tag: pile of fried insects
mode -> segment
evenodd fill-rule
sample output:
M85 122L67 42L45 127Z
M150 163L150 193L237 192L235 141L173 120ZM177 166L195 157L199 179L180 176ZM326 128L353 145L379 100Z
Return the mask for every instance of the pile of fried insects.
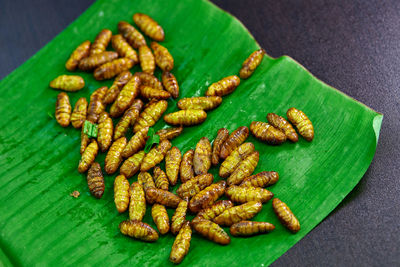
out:
M91 94L89 104L85 98L79 98L71 115L71 107L68 95L62 92L58 95L55 114L56 121L65 128L71 123L74 128L81 128L81 158L78 168L79 173L87 173L87 181L90 192L95 198L101 198L105 188L103 174L99 163L94 161L99 151L107 152L104 169L107 174L113 174L120 168L114 183L114 202L119 213L129 211L129 219L120 223L119 227L122 234L145 241L153 242L169 232L176 236L170 255L170 261L180 263L189 251L192 229L209 240L224 245L230 244L230 237L220 226L229 226L231 236L247 236L271 232L276 227L268 222L248 221L262 210L262 204L273 198L273 193L264 188L277 182L279 178L278 172L265 171L252 175L259 161L259 153L251 142L245 142L250 132L257 138L269 144L277 145L286 141L297 142L298 136L292 124L308 142L314 138L313 124L301 110L290 108L287 112L288 120L274 113L267 114L268 123L257 121L251 122L250 127L242 126L230 133L226 128L220 128L212 145L206 137L201 138L195 148L182 153L177 147L172 147L171 140L181 134L184 126L198 125L206 120L208 111L216 108L222 103L222 96L232 93L240 85L240 80L250 77L262 60L265 53L263 49L253 52L243 63L238 76L232 75L210 85L203 97L182 98L176 103L180 111L164 115L165 123L176 126L158 131L159 140L146 154L144 150L148 137L149 129L161 118L168 105L167 99L179 97L179 85L171 71L174 65L173 57L166 48L157 42L164 41L164 29L154 20L145 14L135 13L132 18L140 32L127 22L122 21L118 23L119 34L113 35L109 29L102 30L93 42L85 41L75 49L65 65L67 70L93 71L94 79L99 80L116 78L111 87L100 87ZM272 203L274 211L282 224L294 233L300 230L300 223L287 205L275 197ZM50 82L50 87L71 92L81 90L85 84L82 77L74 75L62 75ZM151 214L159 232L143 221L147 204L152 205ZM213 175L207 172L211 166L216 166L221 162L219 176L225 179L215 183ZM86 124L98 127L97 135L84 130ZM132 75L129 69L136 64L140 64L142 71ZM161 81L154 76L156 65L163 71ZM135 135L128 141L125 136L131 126ZM176 209L174 215L169 219L166 207ZM168 190L177 185L178 177L181 183L174 194ZM190 222L185 219L188 212L196 215ZM130 184L128 180L138 172L137 181ZM143 33L153 40L148 48ZM165 172L157 165L165 159ZM112 119L122 116L114 128ZM110 42L114 51L105 51ZM229 199L216 201L224 195ZM104 110L110 104L109 113ZM153 176L148 172L153 168Z

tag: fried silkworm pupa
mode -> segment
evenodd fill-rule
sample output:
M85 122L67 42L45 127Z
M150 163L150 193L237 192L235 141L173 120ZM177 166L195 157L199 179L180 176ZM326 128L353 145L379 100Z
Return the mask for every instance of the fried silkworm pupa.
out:
M83 173L87 171L92 163L93 163L97 155L98 151L98 146L96 141L94 140L92 140L92 141L86 148L81 157L81 160L79 161L78 170L81 173Z
M78 66L80 70L85 71L91 71L104 64L118 58L118 53L113 51L106 51L101 53L92 55L83 59L80 61Z
M107 151L110 146L112 142L113 130L113 124L112 120L108 114L107 112L102 112L99 117L98 124L98 130L97 141L100 147L101 152L103 152Z
M162 99L167 99L171 96L169 92L162 90L156 89L149 86L141 86L140 88L140 92L141 96L145 98L150 100L153 99L161 100Z
M119 224L119 228L122 234L138 239L149 242L154 242L158 240L159 236L157 232L149 225L145 223L139 221L135 221L127 220L125 221L124 221Z
M105 105L106 104L110 104L113 103L116 99L120 91L125 84L127 84L132 77L132 75L130 71L125 71L121 73L120 73L115 79L112 85L108 90L106 93L104 100Z
M240 78L245 79L249 78L253 73L257 67L258 67L262 60L265 53L266 53L264 49L261 49L254 51L243 63L239 73Z
M217 136L213 142L212 151L211 161L213 166L214 166L218 165L219 161L220 149L221 151L222 146L225 142L229 136L229 132L226 128L222 128L218 130Z
M139 13L137 13L133 15L133 19L135 23L145 35L156 41L164 41L164 31L162 27L153 19L149 16L145 14Z
M172 73L168 72L163 72L162 75L162 82L165 88L172 96L172 97L176 99L179 95L179 86L177 81L175 77Z
M191 126L203 123L206 119L207 117L207 113L202 110L188 109L186 110L182 110L168 114L164 116L164 121L169 124L177 126L181 125L186 126Z
M314 130L313 126L311 122L304 112L295 108L291 107L287 112L287 117L291 123L295 125L297 129L301 136L303 136L306 140L310 142L313 140L314 136Z
M133 103L130 108L126 110L122 118L120 119L115 128L114 135L114 140L115 140L123 136L125 136L125 134L128 130L130 126L133 126L139 116L141 110L143 106L143 102L139 99L135 99Z
M214 242L222 245L226 245L230 243L230 238L226 232L217 224L211 221L202 219L203 220L198 220L192 221L191 225L196 232L200 234L204 237Z
M60 126L65 127L66 127L70 124L71 114L71 107L68 95L66 93L62 92L58 94L56 103L55 112L55 117Z
M221 80L210 85L207 90L205 94L207 96L223 96L231 93L238 87L240 83L240 79L238 76L234 75L233 76L229 76L224 78Z
M105 188L103 173L102 173L100 164L97 162L93 162L90 167L88 171L87 177L87 181L90 193L96 198L101 198L104 192Z
M86 99L87 98L81 97L83 98L79 98L75 105L74 109L71 115L71 123L74 128L81 128L86 119L87 109L88 103Z
M161 70L166 71L170 71L173 69L174 65L174 60L172 56L169 52L168 49L161 45L156 42L152 42L150 45L154 53L155 63L156 61L157 66L159 66Z
M114 202L116 206L117 212L121 213L125 212L128 208L130 201L130 196L129 191L130 187L129 182L123 174L120 174L115 178L114 183Z
M204 175L199 175L189 180L184 183L182 183L176 192L181 198L190 198L194 196L202 190L212 184L214 178L212 174L202 174Z
M112 35L111 41L113 49L118 53L120 57L125 58L123 57L131 59L134 63L135 64L139 62L139 59L137 53L129 44L124 38L122 35L118 34L113 36Z
M268 190L258 187L244 187L232 185L227 188L225 192L225 195L234 202L237 203L245 203L251 201L256 201L264 203L270 200L274 195L273 193Z
M138 50L139 54L140 65L143 72L153 75L154 74L155 66L155 61L154 54L153 56L151 49L146 45L142 45L144 46L140 46Z
M93 123L97 123L98 119L100 115L105 109L105 107L103 103L103 100L108 88L104 86L99 88L92 93L90 97L90 100L88 108L87 116L87 120Z
M147 172L140 172L138 176L138 181L142 186L145 192L150 188L155 188L155 184L153 179L151 175Z
M171 185L175 185L177 183L179 172L181 162L182 158L181 151L176 147L172 147L167 153L165 157L165 164L166 172L169 182Z
M96 37L93 43L90 48L90 55L98 54L104 52L110 41L112 36L112 32L111 31L107 29L103 29Z
M122 21L118 23L118 30L133 48L137 49L141 46L146 44L145 38L144 38L142 34L138 31L130 24L124 21Z
M178 108L183 110L188 109L200 109L206 111L214 109L218 107L222 102L222 98L218 96L207 96L205 97L199 97L183 98L179 100L177 104Z
M130 140L124 149L121 155L125 158L129 157L145 147L146 142L148 138L147 134L149 129L149 127L145 127L139 131L133 136L132 136Z
M260 212L262 208L262 203L260 202L255 201L251 201L246 203L239 206L235 206L227 209L221 213L221 214L214 218L214 222L220 225L230 226L235 223L253 218L256 214Z
M167 176L163 170L160 167L156 166L153 171L154 179L154 181L156 188L164 190L168 190L169 188L169 182Z
M287 138L288 139L293 142L297 142L298 140L298 136L294 128L293 127L287 120L280 116L274 113L268 113L267 116L268 122L274 127L279 129L283 132L284 132Z
M186 218L186 215L188 207L188 201L186 198L179 203L172 218L171 229L172 234L176 235L179 231L185 222Z
M230 135L223 144L221 148L220 156L222 159L226 159L231 153L233 151L246 140L249 134L249 128L245 126L241 126L231 133Z
M137 76L134 75L129 81L122 89L118 95L117 98L113 104L110 109L110 115L113 117L117 117L123 114L123 112L131 106L135 99L138 95L139 94L140 80Z
M91 42L87 40L80 44L72 53L67 61L65 65L66 69L70 71L74 71L77 68L80 61L81 60L89 55L89 51L91 43Z
M300 224L297 218L296 217L287 205L279 199L278 198L274 198L272 202L273 209L275 213L282 225L283 225L292 232L295 233L299 231L300 229Z
M193 163L194 171L196 175L205 174L207 173L211 166L211 158L212 150L211 145L207 137L202 137L196 146L193 159Z
M80 153L81 154L83 154L90 141L90 139L87 134L84 133L84 130L82 126L81 136Z
M279 175L277 172L271 171L264 171L257 174L248 177L244 179L240 186L249 187L264 187L272 185L276 183L279 179Z
M167 140L171 140L176 137L180 135L182 133L183 129L182 125L181 127L172 127L164 129L162 129L156 132L156 134L160 136L160 141L167 139Z
M273 145L277 145L281 144L286 141L286 135L280 130L267 123L259 121L253 121L250 125L250 130L253 135L258 139L266 142L269 144Z
M162 84L154 75L143 72L138 72L134 74L136 75L140 78L141 82L141 85L147 86L151 87L155 89L162 90L164 89Z
M100 66L94 70L94 78L97 80L101 80L110 79L123 72L132 68L135 63L132 59L128 58L124 57L126 58L119 58L112 61L106 63Z
M253 144L249 142L246 142L236 148L222 163L219 170L219 176L223 178L226 178L230 176L236 168L241 161L253 152L255 148Z
M174 263L177 264L181 263L184 258L188 252L189 251L192 232L189 221L186 221L181 228L173 244L170 255L169 260Z
M124 175L128 178L132 177L134 175L140 170L140 166L145 154L145 153L143 150L139 152L126 159L123 163L120 168L120 173Z
M201 191L192 198L189 203L189 207L192 212L195 213L199 212L201 210L209 207L212 206L217 199L224 194L226 185L226 181L220 181L207 187Z
M151 102L144 108L134 126L134 132L138 132L141 129L145 127L150 127L154 125L161 117L163 113L164 113L168 106L168 102L165 100L161 100L156 102Z
M252 174L258 163L259 159L259 152L257 151L253 152L249 155L242 161L239 163L237 167L229 177L227 180L228 185L236 185L241 183L244 179Z
M182 183L184 183L188 181L194 177L193 160L194 155L194 151L195 150L191 149L186 152L183 155L180 167L180 179Z
M229 208L233 207L233 203L229 200L221 200L219 201L218 201L210 207L206 209L201 210L193 220L193 221L198 220L205 219L203 220L208 220L212 221L213 219L219 215L224 211Z
M253 236L253 235L269 233L275 229L274 225L267 222L247 221L242 221L232 225L230 228L230 233L234 236Z
M154 188L148 188L146 191L146 199L150 205L156 203L172 208L177 208L177 207L182 200L179 197L172 193L168 191L160 189Z
M115 172L118 168L122 160L122 156L121 154L123 150L126 145L127 141L125 137L121 137L121 138L115 141L114 142L111 146L106 156L105 161L105 167L104 167L107 174L111 174Z
M137 182L133 182L130 187L129 192L130 197L129 210L129 216L130 220L135 221L142 221L146 211L146 203L145 194L143 188L141 184Z
M52 88L56 89L65 90L63 91L73 92L81 90L85 85L84 79L82 77L75 75L60 75L50 82L49 86Z
M154 167L161 162L164 158L167 152L171 147L171 143L167 140L163 140L155 147L150 150L145 156L142 162L141 167L141 171L147 171L152 168Z
M151 212L153 220L156 225L159 232L163 235L169 232L170 227L169 218L166 209L163 205L158 204L154 204L152 207Z

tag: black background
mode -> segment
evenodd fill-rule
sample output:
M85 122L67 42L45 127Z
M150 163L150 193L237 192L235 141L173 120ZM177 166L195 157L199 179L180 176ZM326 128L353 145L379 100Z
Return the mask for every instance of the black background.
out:
M400 265L400 174L399 170L400 94L400 1L368 0L259 0L255 1L235 0L213 0L217 5L231 13L241 20L268 54L277 57L286 54L297 60L319 78L336 88L376 110L384 114L384 118L379 142L374 160L362 180L337 208L328 217L284 255L275 262L273 266L300 265L343 265L350 266L373 265L377 266ZM74 20L94 1L90 0L0 0L0 78L3 78L34 54Z

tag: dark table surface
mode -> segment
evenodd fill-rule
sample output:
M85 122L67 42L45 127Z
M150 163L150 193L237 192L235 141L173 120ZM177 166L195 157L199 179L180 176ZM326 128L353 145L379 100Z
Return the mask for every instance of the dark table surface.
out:
M399 162L400 104L400 0L341 0L337 1L323 0L259 0L255 1L235 0L213 0L217 5L235 15L247 27L267 53L275 57L286 54L296 59L320 79L374 109L384 114L384 118L379 142L374 160L362 180L337 208L321 223L291 249L277 260L273 265L277 266L314 265L378 266L400 265L400 166ZM37 0L0 0L0 78L3 78L34 54L74 20L94 1L90 0Z

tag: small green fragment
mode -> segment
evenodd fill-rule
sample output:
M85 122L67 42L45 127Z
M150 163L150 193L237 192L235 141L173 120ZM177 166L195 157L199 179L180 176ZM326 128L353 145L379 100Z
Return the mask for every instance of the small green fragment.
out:
M160 140L160 136L156 134L153 128L149 128L147 136L149 136L149 138L146 143L144 150L145 153L148 153L154 144L159 144Z
M87 134L89 138L97 138L98 128L97 124L94 124L89 121L86 120L84 124L84 133Z
M52 119L54 119L54 115L50 112L47 112L47 115Z

